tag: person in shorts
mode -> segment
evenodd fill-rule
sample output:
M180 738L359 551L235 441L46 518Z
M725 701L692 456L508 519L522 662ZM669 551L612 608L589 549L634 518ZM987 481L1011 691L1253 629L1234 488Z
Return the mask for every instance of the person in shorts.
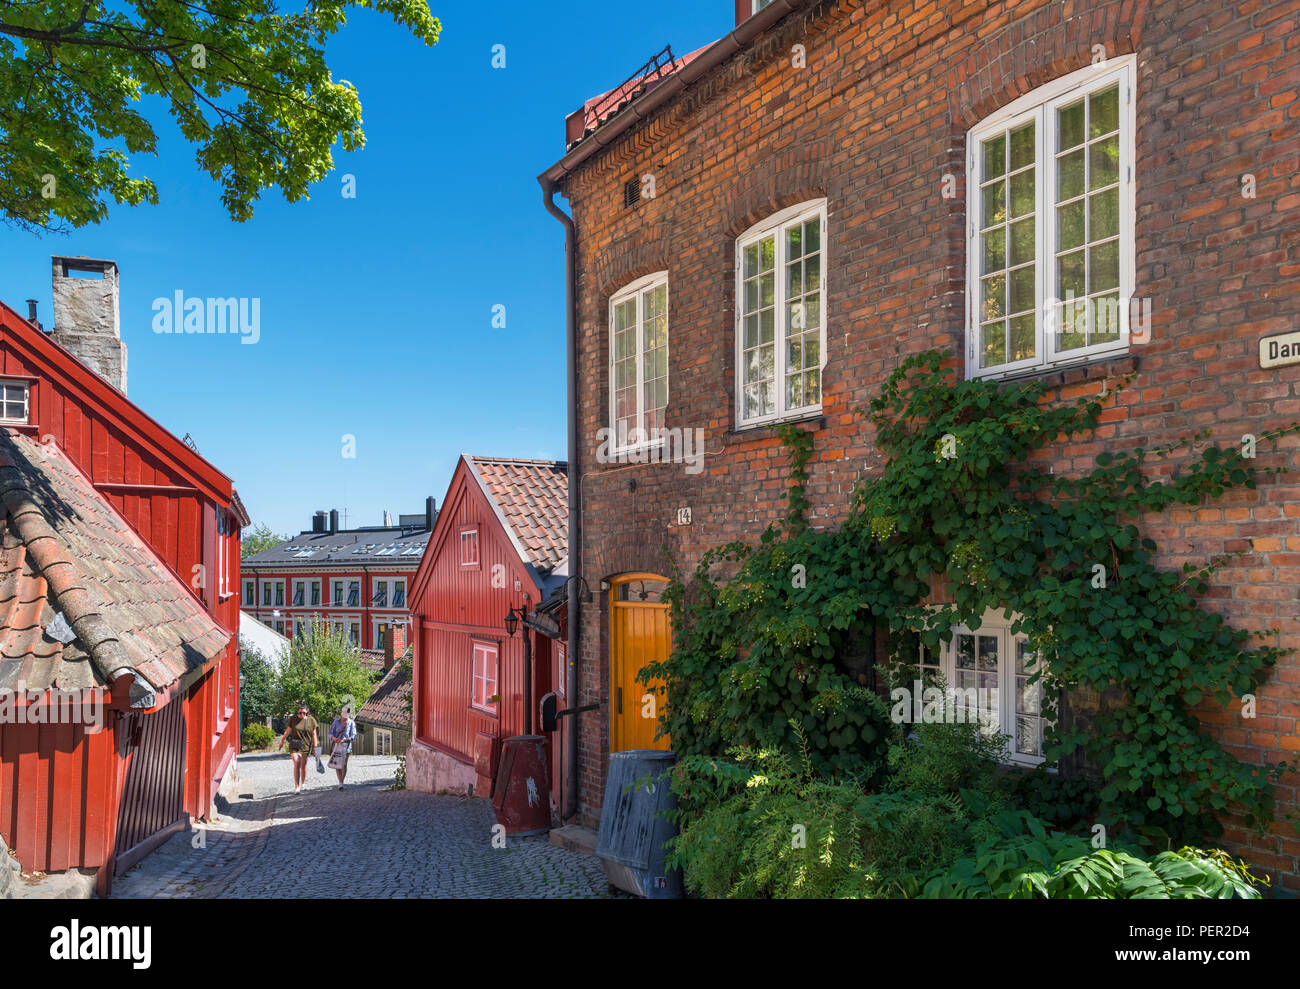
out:
M290 717L288 724L279 744L279 748L283 749L287 739L293 764L294 780L294 792L298 793L302 787L306 785L308 768L318 742L318 722L311 716L305 703L300 703L294 716Z

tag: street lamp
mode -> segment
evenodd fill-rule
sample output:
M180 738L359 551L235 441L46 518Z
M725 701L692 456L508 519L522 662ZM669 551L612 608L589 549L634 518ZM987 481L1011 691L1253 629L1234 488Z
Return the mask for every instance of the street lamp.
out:
M524 703L524 714L523 735L532 735L532 659L531 638L526 625L528 602L528 595L524 595L524 603L519 608L511 607L503 620L508 636L513 637L522 619L525 623L522 633L524 652L524 681L523 685Z

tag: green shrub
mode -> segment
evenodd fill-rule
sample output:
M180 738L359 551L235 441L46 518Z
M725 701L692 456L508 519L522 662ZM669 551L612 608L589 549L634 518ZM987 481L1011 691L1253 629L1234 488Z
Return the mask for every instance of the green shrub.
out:
M275 734L269 727L256 722L245 726L242 735L242 751L255 751L269 748L275 740Z

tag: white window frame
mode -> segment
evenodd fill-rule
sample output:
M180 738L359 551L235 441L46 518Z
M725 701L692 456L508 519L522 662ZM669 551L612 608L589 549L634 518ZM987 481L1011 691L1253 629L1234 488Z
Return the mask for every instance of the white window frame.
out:
M244 593L244 598L243 607L250 608L255 608L259 607L257 595L257 583L255 579L245 579L242 581ZM248 600L250 589L252 592L252 601Z
M388 730L379 728L374 728L374 737L375 755L391 755L393 750L392 737L392 732Z
M29 424L31 417L31 382L10 378L0 378L0 397L4 397L4 401L0 401L0 422L15 424ZM22 389L23 415L19 418L3 415L5 405L10 401L17 401L8 399L4 394L3 389L12 387Z
M966 346L967 378L1009 377L1087 362L1127 351L1130 345L1130 306L1135 284L1135 208L1134 183L1136 145L1135 102L1136 56L1115 58L1077 71L1046 84L1006 105L967 133ZM1057 170L1055 109L1119 82L1119 313L1120 332L1118 340L1057 353L1055 335L1048 327L1056 321L1055 307L1048 304L1054 296L1057 245L1056 208ZM982 368L980 362L981 240L981 142L1002 132L1009 132L1033 119L1035 123L1035 357Z
M607 369L608 413L608 425L610 432L610 451L614 453L648 449L662 444L663 436L648 437L645 425L645 345L643 299L645 293L662 285L665 292L666 351L665 384L665 413L671 397L671 344L671 319L668 313L671 304L667 271L659 271L641 278L625 286L610 298L608 308L608 365ZM634 442L622 443L617 431L615 372L615 313L617 306L634 299L636 306L635 329L635 354L637 407L635 428L638 439Z
M459 566L467 568L477 568L481 566L481 557L478 527L467 527L460 530L459 535ZM474 559L468 562L465 557L466 537L473 535Z
M822 412L825 389L825 368L827 360L828 316L827 293L829 259L827 199L823 198L794 205L769 216L740 235L735 242L734 412L736 428L740 429L778 422L815 417ZM821 318L818 371L819 375L819 401L789 410L785 404L786 343L789 332L785 316L787 294L785 274L785 239L780 235L783 228L815 216L820 218L820 282ZM743 254L745 248L772 235L775 247L774 268L774 363L776 410L768 415L744 418L744 287Z
M998 731L1008 737L1006 763L1024 766L1037 766L1045 761L1045 756L1019 752L1016 747L1017 739L1015 728L1016 709L1016 643L1029 640L1023 632L1017 633L1010 631L1020 616L1007 617L1005 611L990 609L983 614L979 628L973 629L963 624L952 626L952 639L940 646L939 662L935 663L923 647L919 663L930 668L937 666L948 688L960 688L956 665L958 635L973 636L978 657L978 636L998 637ZM1040 749L1044 748L1047 729L1056 722L1049 715L1045 702L1047 695L1047 677L1038 680L1041 729Z
M500 684L500 648L498 644L475 639L470 641L472 645L471 662L471 693L470 704L473 709L491 715L497 715L499 705L485 699L499 694ZM480 654L492 656L494 665L491 679L492 689L490 693L484 688L484 704L478 702L480 680L485 683L489 680L486 674L480 675L478 671L478 662Z
M407 608L407 594L408 590L406 578L394 578L391 583L390 590L390 607L394 609L403 610ZM401 604L396 603L397 586L402 584L402 593L403 599Z
M314 597L316 602L307 604L307 607L318 608L325 607L321 596L322 586L322 581L318 579L308 579L308 602Z

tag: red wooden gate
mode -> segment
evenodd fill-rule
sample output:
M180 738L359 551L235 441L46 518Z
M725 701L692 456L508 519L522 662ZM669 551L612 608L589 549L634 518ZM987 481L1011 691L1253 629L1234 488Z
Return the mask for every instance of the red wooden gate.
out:
M115 857L115 873L119 874L129 868L184 822L184 790L186 734L182 700L178 697L155 714L130 714L121 726L123 743L133 748L127 770L119 811Z

